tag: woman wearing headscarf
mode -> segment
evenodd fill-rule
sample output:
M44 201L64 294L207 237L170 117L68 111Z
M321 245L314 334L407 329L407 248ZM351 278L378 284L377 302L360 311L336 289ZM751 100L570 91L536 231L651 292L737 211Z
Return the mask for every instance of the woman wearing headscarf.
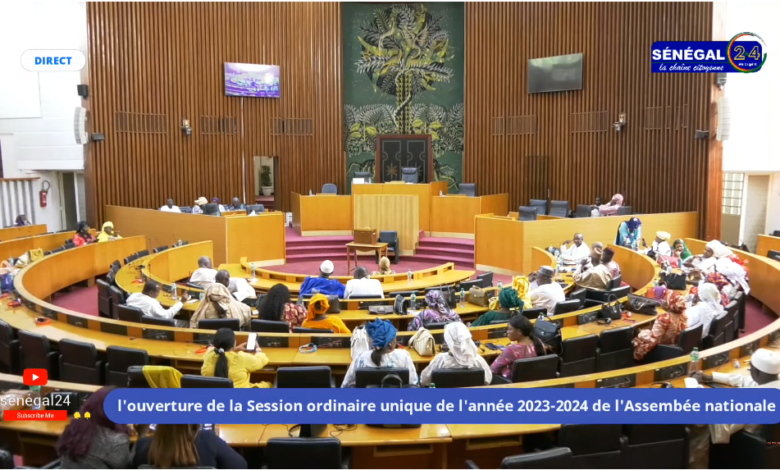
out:
M492 373L490 367L487 363L484 358L479 355L479 350L472 339L472 335L468 328L462 323L451 323L446 326L444 332L444 339L449 349L449 352L438 354L426 368L422 372L420 376L420 384L423 386L430 386L432 374L435 370L446 369L464 369L481 368L484 372L484 384L487 385L491 383L492 379Z
M310 300L306 319L301 326L307 328L327 330L331 330L335 333L343 333L350 334L351 332L337 315L327 315L330 305L328 297L322 294L315 294Z
M403 349L396 349L397 343L397 331L390 321L377 319L366 325L366 331L371 340L371 349L360 353L350 366L342 384L342 388L354 387L356 380L356 370L364 368L406 368L409 372L409 384L418 385L418 377L416 368L409 352Z
M692 257L683 264L689 268L693 268L698 271L705 274L713 270L718 259L727 258L735 254L730 249L720 242L716 240L712 240L706 244L704 254L701 256L697 255Z
M426 309L415 317L408 325L408 331L417 331L419 328L431 323L454 322L460 322L461 320L457 313L448 306L443 294L440 290L431 290L426 295L425 300L427 305Z
M498 310L491 310L480 316L477 320L473 322L471 326L486 326L495 321L508 321L511 316L518 313L522 313L524 308L524 303L520 298L517 291L511 287L506 287L501 290L498 297Z
M617 214L619 208L623 206L624 197L620 194L615 194L609 203L597 207L601 216L608 216Z
M734 261L735 256L717 259L714 267L715 271L723 275L734 286L739 286L744 291L746 295L750 293L750 287L747 280L747 271L745 267L739 263Z
M73 241L74 245L78 247L82 246L88 243L92 243L95 239L90 232L90 228L86 221L80 221L77 226L76 233L74 234Z
M725 276L717 272L712 272L706 276L705 282L712 284L716 287L720 294L720 304L725 307L730 302L731 294L735 291L734 287Z
M391 268L391 264L389 258L383 257L379 260L378 267L378 271L373 272L373 275L389 275L396 274L394 270Z
M687 327L686 304L684 298L676 292L669 293L664 304L665 312L658 315L651 329L643 329L633 341L634 349L634 359L640 361L659 344L676 345L680 335Z
M97 237L97 242L104 242L123 238L114 232L114 224L110 221L106 221L102 226L101 231Z
M190 326L193 328L198 328L199 321L205 319L238 319L242 329L249 329L251 318L251 308L247 305L235 299L231 294L228 288L229 280L229 275L225 270L221 270L217 275L217 282L211 283L206 290L204 299L200 304L190 320Z
M619 246L626 247L632 249L637 249L642 239L642 223L640 219L636 217L633 217L628 220L620 223L615 244Z
M673 244L672 256L679 259L681 264L686 261L693 256L685 243L683 239L676 239Z
M511 288L516 291L524 309L528 309L533 308L530 291L538 287L538 284L530 282L528 277L524 275L514 277ZM489 306L489 310L499 310L499 299L496 297L491 299Z
M698 287L694 300L694 305L686 309L686 315L688 319L687 328L697 327L699 324L703 325L702 337L707 336L709 332L711 324L713 320L726 314L725 310L721 304L720 293L714 284L704 283Z

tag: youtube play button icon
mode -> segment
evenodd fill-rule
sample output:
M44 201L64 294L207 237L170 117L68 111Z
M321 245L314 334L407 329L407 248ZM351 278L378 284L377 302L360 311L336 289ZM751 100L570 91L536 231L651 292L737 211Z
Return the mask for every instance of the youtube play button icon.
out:
M31 386L45 386L48 382L48 371L45 369L25 369L23 373L23 381L24 385Z

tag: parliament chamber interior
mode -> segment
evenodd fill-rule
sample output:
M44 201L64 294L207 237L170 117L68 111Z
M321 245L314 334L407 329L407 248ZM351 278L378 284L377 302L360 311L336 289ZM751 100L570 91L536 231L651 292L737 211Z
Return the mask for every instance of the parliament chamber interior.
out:
M780 468L780 424L526 424L520 414L514 424L261 424L191 424L113 423L102 406L115 388L255 389L257 397L274 389L394 388L399 399L411 388L486 388L504 392L508 401L528 390L670 388L780 388L780 151L771 126L780 95L770 90L780 77L771 62L758 73L657 73L651 69L650 47L657 41L728 41L743 30L772 45L780 12L777 2L592 3L86 2L64 1L0 3L0 85L0 178L0 468ZM11 419L42 408L61 420ZM27 64L31 52L45 58L42 67ZM49 382L30 386L42 373Z

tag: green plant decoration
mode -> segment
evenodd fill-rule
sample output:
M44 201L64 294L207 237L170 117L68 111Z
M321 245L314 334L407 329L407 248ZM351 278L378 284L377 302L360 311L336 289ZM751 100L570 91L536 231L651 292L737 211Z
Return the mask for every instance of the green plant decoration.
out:
M272 186L271 179L271 171L270 166L264 164L261 168L261 172L260 176L261 180L261 186L268 187Z

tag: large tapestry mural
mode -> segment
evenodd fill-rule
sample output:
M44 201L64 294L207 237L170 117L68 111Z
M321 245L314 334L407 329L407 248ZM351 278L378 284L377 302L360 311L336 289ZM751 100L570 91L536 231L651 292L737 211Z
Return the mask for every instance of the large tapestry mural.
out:
M463 82L464 60L464 5L460 3L427 3L377 4L343 3L345 142L349 183L355 171L374 171L377 134L431 134L434 154L435 179L449 182L450 192L455 191L462 180L462 162L464 131L464 86Z

